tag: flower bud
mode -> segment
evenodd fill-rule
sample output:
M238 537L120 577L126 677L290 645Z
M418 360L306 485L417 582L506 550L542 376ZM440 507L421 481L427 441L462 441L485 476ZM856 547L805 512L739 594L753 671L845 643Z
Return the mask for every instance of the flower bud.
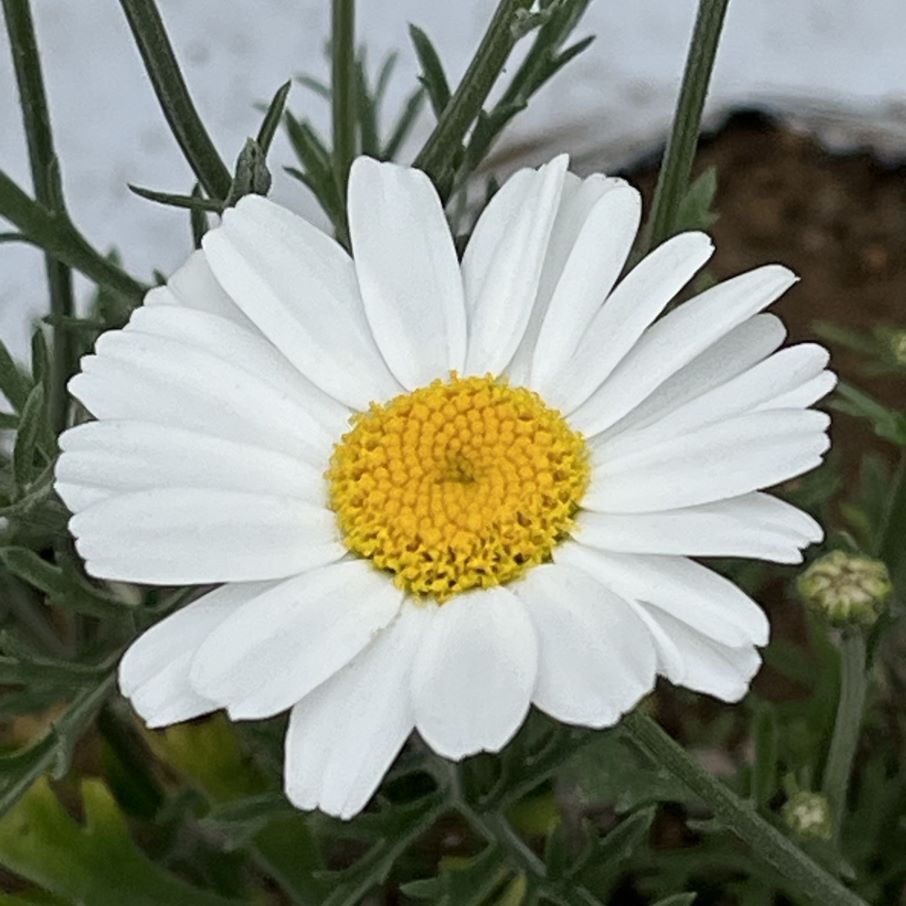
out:
M858 625L871 626L884 610L892 591L892 585L886 565L881 561L859 554L851 554L837 549L817 559L797 579L797 590L809 608L836 627Z
M829 840L832 835L833 825L830 804L827 798L819 793L803 790L793 794L782 807L781 814L786 825L800 838L806 839Z

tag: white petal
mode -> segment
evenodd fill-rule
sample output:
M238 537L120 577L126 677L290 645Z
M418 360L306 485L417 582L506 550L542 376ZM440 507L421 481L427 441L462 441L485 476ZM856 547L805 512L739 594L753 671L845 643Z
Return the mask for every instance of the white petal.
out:
M70 380L69 391L99 419L137 420L187 429L238 441L253 440L256 444L304 458L317 466L326 462L336 437L304 407L286 393L242 367L242 363L232 363L189 344L162 337L122 330L104 333L96 344L97 355L82 358L82 372Z
M727 645L766 644L769 631L768 621L763 611L733 583L703 566L685 558L673 556L606 553L572 542L565 542L554 551L554 562L569 564L586 571L622 597L647 603L666 611L708 637Z
M189 719L217 709L217 704L199 695L190 685L188 677L190 663L197 649L214 629L245 603L272 587L274 583L238 583L226 585L207 594L152 626L130 645L119 665L119 681L121 690L149 727L159 727Z
M333 399L302 375L277 349L249 324L249 329L245 329L221 317L184 308L159 306L155 308L141 307L134 311L125 330L158 336L189 343L229 362L239 363L243 369L266 381L279 391L291 397L317 420L332 435L338 435L344 431L351 413L349 408Z
M599 387L634 346L644 331L711 256L714 248L708 235L692 232L675 236L648 255L622 280L569 350L562 350L557 362L550 362L546 372L536 370L545 363L540 347L533 372L533 383L554 406L568 412L574 410ZM570 316L564 309L560 321Z
M737 496L774 485L803 473L818 465L830 442L825 433L830 420L824 413L807 410L775 410L751 413L707 426L696 432L661 442L654 446L609 458L607 445L595 448L592 454L592 480L582 503L583 508L604 512L650 512L689 506Z
M149 423L110 420L82 424L63 433L59 440L62 452L55 469L58 492L73 512L120 493L163 488L204 488L288 496L326 507L326 487L322 469L318 469L297 458L256 446Z
M540 337L547 334L546 344L574 349L578 338L616 280L623 265L638 224L640 205L638 193L623 180L595 174L583 180L570 173L566 173L559 207L552 229L535 302L523 339L506 371L514 385L528 385L533 359L540 358L535 349ZM549 335L553 331L565 330L568 335L559 340ZM558 315L549 314L556 295ZM602 230L602 222L612 217L613 221L606 230ZM603 198L615 195L604 204Z
M505 238L511 231L520 212L537 190L538 170L524 168L511 175L493 196L478 218L463 256L461 269L467 310L467 321L474 319L474 305L481 295L482 288L494 263L498 250ZM570 182L572 175L568 173L564 176L566 186Z
M408 604L403 607L395 621L387 627L349 664L306 696L291 712L285 752L285 784L287 797L300 809L319 808L328 814L344 819L350 819L366 805L412 730L414 722L409 689L411 666L428 616L426 608Z
M552 228L557 213L568 160L564 154L542 168L534 176L531 187L504 230L476 230L468 246L494 238L498 240L493 252L482 249L470 255L468 248L463 260L463 276L469 313L468 344L465 372L469 374L499 373L508 365L521 341L533 309ZM488 266L484 273L475 273L472 269L479 262Z
M713 503L661 512L617 514L580 511L572 535L583 544L606 551L633 553L673 554L692 556L730 556L751 557L786 563L802 563L801 549L821 537L820 527L807 515L780 501L759 492ZM809 528L808 534L803 533L804 522Z
M837 377L833 372L825 371L792 390L774 397L758 406L758 410L775 409L804 408L813 405L832 391L837 383Z
M194 658L190 678L197 692L227 707L233 719L268 717L287 709L353 659L398 612L403 593L367 561L357 559L334 564L295 577L241 609L209 636Z
M205 489L180 488L151 490L119 495L85 509L70 520L69 527L89 574L97 577L152 584L197 584L281 578L338 560L347 551L338 540L334 514L325 508L290 498Z
M203 244L215 276L251 321L307 378L336 399L355 409L366 409L371 401L391 398L401 391L378 351L364 315L352 260L338 244L302 219L259 196L250 194L225 213L221 226L206 233Z
M666 414L663 418L643 429L627 432L601 446L602 454L610 458L632 451L644 449L707 425L755 410L768 400L797 388L819 374L827 363L829 356L826 350L815 344L801 344L784 349L732 379L704 393Z
M738 276L715 286L680 306L648 329L635 346L623 359L600 388L570 416L570 421L588 437L601 432L632 410L668 378L735 327L773 302L798 279L787 269L778 265L768 265Z
M631 429L642 428L655 423L668 413L690 400L727 381L764 359L778 348L784 340L786 332L781 320L772 314L759 314L743 322L670 377L637 407L592 440L592 445L598 445Z
M349 228L359 287L371 330L391 371L406 388L413 390L453 371L462 372L465 360L466 334L465 303L459 265L452 237L438 194L428 177L420 170L360 157L352 165L349 178Z
M216 280L208 264L204 251L196 249L187 260L169 279L166 286L153 288L145 296L144 304L151 307L166 306L178 306L219 316L230 320L248 329L255 330L253 326Z
M513 584L512 591L524 602L537 634L539 651L538 676L532 699L539 708L560 721L598 728L612 725L653 688L655 675L655 651L646 628L628 604L585 572L559 564L545 564L530 570L522 580Z
M753 645L733 647L722 644L698 632L661 610L644 604L636 604L637 612L646 622L658 649L659 671L672 682L698 692L709 694L727 702L736 702L743 698L748 690L749 684L761 665L761 658Z
M481 751L497 752L512 738L527 714L537 673L537 643L532 625L521 602L506 588L497 587L458 596L442 606L429 605L431 617L415 661L412 677L412 692L417 729L429 746L441 755L456 760Z

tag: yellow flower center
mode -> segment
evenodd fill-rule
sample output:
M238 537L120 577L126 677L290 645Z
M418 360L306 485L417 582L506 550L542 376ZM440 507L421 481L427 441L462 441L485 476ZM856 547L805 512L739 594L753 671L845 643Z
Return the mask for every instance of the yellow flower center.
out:
M393 572L395 584L417 595L433 596L439 603L466 589L504 584L547 558L570 528L590 475L584 437L570 428L560 413L547 407L536 393L489 377L460 378L454 373L447 382L439 380L354 416L351 429L335 446L328 471L329 495L345 544L352 552L371 559L377 567Z

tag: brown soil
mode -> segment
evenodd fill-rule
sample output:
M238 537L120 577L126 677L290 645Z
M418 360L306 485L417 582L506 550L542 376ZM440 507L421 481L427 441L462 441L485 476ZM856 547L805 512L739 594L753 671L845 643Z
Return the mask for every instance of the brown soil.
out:
M712 231L717 249L711 266L714 276L723 278L767 262L784 263L800 275L801 281L772 309L788 324L791 341L817 340L812 324L821 320L864 331L879 322L906 326L906 168L888 168L864 153L837 157L826 152L810 138L785 131L758 114L735 115L723 130L703 144L696 161L696 173L714 164L718 174L716 206L720 216ZM832 346L832 366L844 380L854 382L890 404L906 406L906 382L889 378L867 379L858 372L859 359L850 352ZM870 429L853 418L837 416L833 430L835 446L842 450L850 467L858 458L859 451L874 443ZM646 167L633 177L650 195L656 176L656 166Z
M842 380L858 385L890 405L906 407L906 380L891 376L869 377L862 373L859 356L817 337L814 322L827 321L864 333L877 323L906 327L906 168L885 167L868 154L830 155L809 137L793 134L757 114L735 115L720 132L701 144L695 167L696 174L712 164L718 171L718 190L715 206L720 218L711 230L717 248L709 269L719 280L763 263L780 262L792 268L802 280L771 309L787 323L791 342L817 340L831 347L832 366ZM876 437L865 421L836 413L831 430L835 462L843 469L839 499L854 495L858 466L866 449L873 448L892 461L895 455L890 445ZM771 570L771 582L755 593L771 616L773 636L805 642L804 612L792 599L790 584L796 569ZM802 696L803 690L771 669L763 669L755 684L763 696L774 699ZM689 711L669 692L661 701L661 719L681 734ZM629 175L650 200L657 174L658 156ZM722 707L699 701L702 712L720 711Z

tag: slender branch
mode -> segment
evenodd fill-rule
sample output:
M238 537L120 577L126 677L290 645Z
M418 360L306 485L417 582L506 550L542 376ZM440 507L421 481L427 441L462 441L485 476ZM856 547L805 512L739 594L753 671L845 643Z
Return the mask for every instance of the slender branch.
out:
M518 14L532 6L532 0L501 0L478 48L462 79L431 134L413 164L427 173L435 184L442 182L461 147L463 138L470 125L474 122L507 60L518 38L518 32L515 28Z
M840 690L834 726L823 777L822 789L830 802L834 819L834 835L837 840L841 835L849 784L862 725L869 680L867 669L867 641L864 630L859 626L843 632L840 648ZM906 454L903 454L894 475L891 491L879 529L873 553L886 563L895 583L903 563L903 530L906 525Z
M332 73L331 97L332 102L333 154L334 173L341 198L345 207L346 189L349 170L356 153L356 102L355 17L355 0L332 0L332 26L331 39Z
M457 812L492 845L503 846L513 867L524 873L532 888L541 893L549 902L563 906L576 906L580 903L590 906L603 906L602 902L583 885L573 882L569 883L569 896L563 891L563 885L549 878L545 863L528 845L510 824L502 807L484 808L474 806L468 802L464 794L459 764L448 761L432 753L430 757L434 764L434 772L439 781L446 781L447 798L451 807Z
M646 246L649 250L668 238L674 233L679 207L688 187L694 155L698 142L702 113L726 11L729 0L700 0L674 119L659 175L646 236Z
M707 804L726 829L751 848L753 855L767 863L792 883L803 895L821 903L833 903L837 906L867 906L863 900L825 871L783 834L760 816L751 804L740 799L724 784L708 773L650 718L636 711L624 718L621 725L632 741L657 762L672 773L692 792Z
M26 240L40 247L56 259L80 272L93 281L123 295L136 303L140 302L147 288L122 270L101 254L79 233L67 215L63 212L49 210L32 199L4 172L0 170L0 217L7 219L21 231Z
M866 669L866 638L861 628L857 627L844 633L841 645L840 692L832 737L823 777L823 791L830 801L834 822L835 837L839 838L845 807L849 781L861 728L868 681Z
M212 142L194 106L154 0L120 0L142 58L165 117L183 153L203 188L211 198L224 200L229 193L232 181L231 175Z
M883 520L878 532L877 556L886 563L895 587L901 590L906 579L906 546L903 539L906 532L906 451L903 451L895 472Z
M61 202L53 141L36 37L28 0L2 0L18 87L35 197L38 203L60 214ZM67 400L66 384L74 364L70 334L59 327L53 329L54 353L51 364L51 393L49 401L49 418L55 434L66 427ZM57 322L72 315L74 310L71 273L68 267L50 254L45 252L45 266L50 293L51 313Z

